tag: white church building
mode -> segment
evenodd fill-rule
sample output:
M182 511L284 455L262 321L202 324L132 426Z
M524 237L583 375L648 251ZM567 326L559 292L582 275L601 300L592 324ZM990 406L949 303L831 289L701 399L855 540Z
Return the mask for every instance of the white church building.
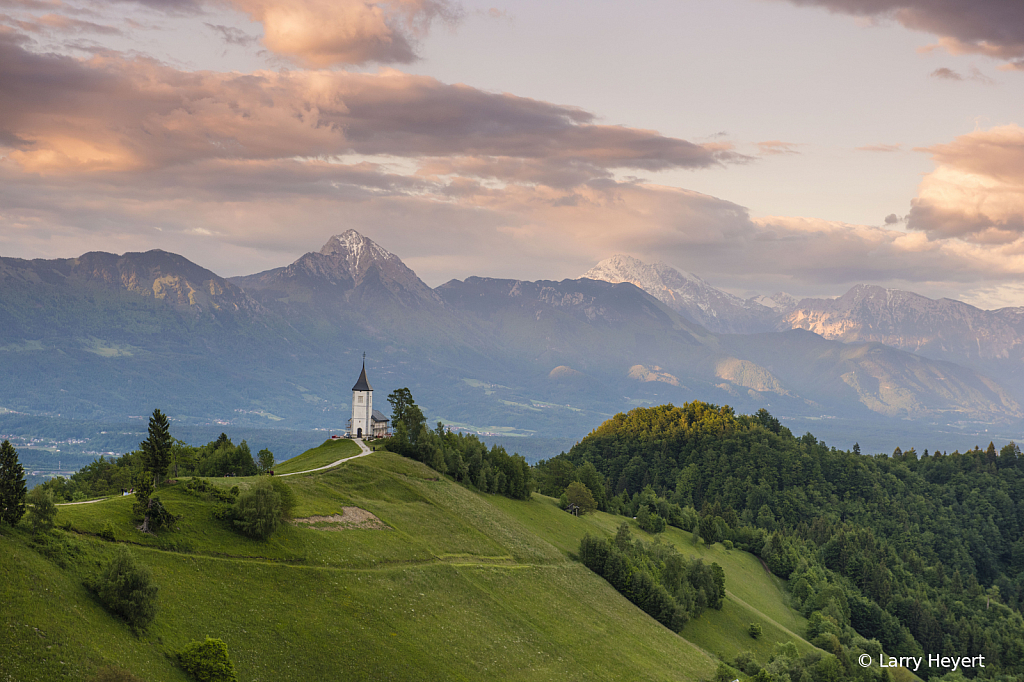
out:
M352 416L349 422L349 436L355 438L373 438L389 436L389 418L381 412L373 409L372 400L373 390L366 377L365 358L364 354L362 370L356 383L352 389Z

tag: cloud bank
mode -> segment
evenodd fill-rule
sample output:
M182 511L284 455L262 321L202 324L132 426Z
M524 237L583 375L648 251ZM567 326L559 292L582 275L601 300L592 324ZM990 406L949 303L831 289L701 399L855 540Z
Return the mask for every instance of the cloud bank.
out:
M1007 67L1024 69L1024 4L1013 0L974 0L967 2L960 0L786 0L794 5L823 7L833 12L865 17L892 18L907 28L939 35L938 45L954 54L979 54L1006 61Z

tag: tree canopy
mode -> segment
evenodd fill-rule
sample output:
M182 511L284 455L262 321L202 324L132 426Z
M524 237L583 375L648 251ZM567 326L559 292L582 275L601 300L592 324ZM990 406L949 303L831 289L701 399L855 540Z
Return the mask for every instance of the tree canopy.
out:
M0 446L0 521L12 526L18 524L25 512L25 502L27 491L24 469L18 459L17 450L5 439Z

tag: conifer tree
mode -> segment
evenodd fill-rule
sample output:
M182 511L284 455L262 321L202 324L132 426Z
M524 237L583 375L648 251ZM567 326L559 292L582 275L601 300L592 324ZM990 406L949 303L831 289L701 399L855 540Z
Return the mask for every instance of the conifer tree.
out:
M27 493L24 470L18 459L17 450L5 439L0 446L0 521L13 526L17 524L25 513L25 501Z
M169 432L169 424L167 418L159 409L155 409L149 421L148 438L139 445L144 455L145 468L153 474L156 485L159 485L161 477L165 475L169 466L172 452L173 440Z

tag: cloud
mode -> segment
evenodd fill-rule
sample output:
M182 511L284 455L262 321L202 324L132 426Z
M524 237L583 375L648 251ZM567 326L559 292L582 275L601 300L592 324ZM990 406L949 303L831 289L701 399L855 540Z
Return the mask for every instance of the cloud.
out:
M894 225L899 223L903 221L903 218L894 213L886 216L884 220L885 225Z
M1013 0L974 0L970 3L959 0L787 0L795 5L824 7L830 11L864 17L891 18L910 29L939 35L938 45L953 54L973 53L1004 60L1013 68L1024 68L1024 4Z
M648 130L603 124L585 110L386 70L373 74L332 71L231 73L180 71L155 61L102 52L86 60L32 51L29 37L0 27L0 188L0 254L28 256L67 256L95 249L119 251L159 248L176 251L222 274L243 274L284 264L320 244L341 225L357 228L398 253L430 283L471 275L544 278L577 276L611 253L624 252L710 275L718 286L811 293L859 282L978 283L993 287L1024 275L1024 249L1017 240L978 239L964 233L932 234L924 224L924 208L950 209L923 190L912 231L791 217L751 217L744 206L696 192L623 178L620 171L706 168L750 161L721 140L697 144ZM999 164L975 159L979 138L930 150L939 165L1002 177L1019 173L1024 166L1012 153ZM765 150L790 150L792 143L768 141ZM1014 135L999 135L988 147L1005 147Z
M908 226L933 238L956 238L971 242L993 244L1011 244L1024 237L1024 129L1016 125L1008 125L977 131L956 138L953 142L920 150L930 152L938 167L923 178L908 218Z
M960 81L964 80L964 77L955 71L945 67L934 70L930 75L931 77L948 80Z
M385 0L377 3L364 0L226 0L222 3L211 0L139 0L143 5L170 12L195 11L203 5L212 7L225 3L246 14L254 21L261 23L264 29L263 43L267 49L301 66L315 68L344 65L411 63L419 58L416 52L417 42L426 36L436 21L453 26L461 22L465 13L460 6L448 0Z
M778 140L773 140L756 143L761 155L764 156L784 154L801 154L796 148L800 144L783 142Z
M890 153L900 151L902 146L901 144L874 144L858 147L855 149L858 151L879 152L886 153Z
M493 93L393 71L369 74L323 71L235 73L181 72L149 60L129 60L103 53L84 61L62 56L29 52L23 38L9 31L0 35L0 108L5 112L4 127L9 133L32 143L31 148L10 152L9 157L31 172L75 172L141 170L208 159L265 159L359 154L438 159L456 172L509 175L518 180L531 171L538 176L576 174L576 182L607 175L611 169L644 169L699 168L746 160L721 142L699 145L646 130L597 124L590 112L531 99Z
M254 36L250 36L240 29L224 25L204 23L207 27L219 34L222 40L226 43L245 47L256 42L258 38Z
M984 75L980 70L975 67L971 67L969 75L965 76L949 68L942 67L935 70L929 76L945 80L958 81L970 80L987 84L993 83L992 79Z

